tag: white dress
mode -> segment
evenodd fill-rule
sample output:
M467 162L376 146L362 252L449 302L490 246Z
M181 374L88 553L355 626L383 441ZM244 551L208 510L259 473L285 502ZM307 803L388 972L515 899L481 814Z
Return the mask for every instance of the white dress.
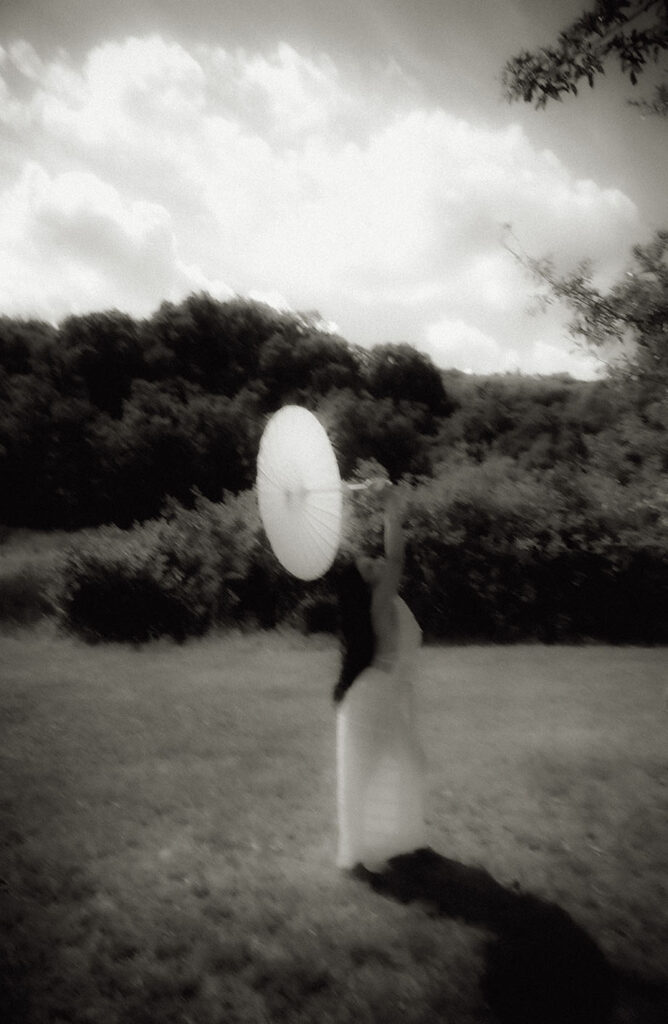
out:
M421 630L405 603L398 596L395 600L397 632L396 652L392 664L372 664L357 677L340 703L337 714L337 797L339 826L337 866L349 869L360 862L370 870L378 870L390 857L426 846L424 815L425 759L416 734L413 700L413 674L417 651L421 643Z

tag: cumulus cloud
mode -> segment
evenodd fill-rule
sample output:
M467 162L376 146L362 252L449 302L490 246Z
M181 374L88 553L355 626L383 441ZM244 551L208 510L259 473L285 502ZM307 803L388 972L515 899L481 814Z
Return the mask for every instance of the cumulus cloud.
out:
M622 256L641 233L636 207L622 192L575 179L564 162L551 152L536 150L518 126L497 130L469 123L423 102L395 67L365 83L345 77L327 56L305 57L284 43L268 54L230 53L218 47L185 48L156 36L97 46L78 67L63 55L47 63L26 43L13 45L0 61L0 109L16 140L0 196L0 249L12 271L0 285L0 310L61 315L66 309L115 305L140 313L194 289L274 296L277 303L322 310L354 342L407 340L430 352L439 364L549 372L549 368L589 372L590 366L569 353L556 320L544 325L526 316L530 286L501 244L501 225L509 221L527 249L539 255L553 251L566 267L591 254L609 277L619 272Z
M445 317L427 327L424 340L419 347L438 365L444 367L455 367L469 373L487 374L520 372L545 375L553 373L568 373L586 379L595 379L600 373L597 361L566 346L540 339L526 346L513 346L511 341L504 345L498 338L487 334L464 320Z
M222 282L206 279L198 267L189 267L180 259L169 213L164 207L140 200L124 201L115 187L88 172L66 172L51 178L38 164L28 163L15 187L4 195L0 204L0 252L7 270L2 285L4 312L19 314L32 311L54 320L72 311L119 307L141 315L149 311L159 298L177 299L194 290L206 289L224 298L232 293Z

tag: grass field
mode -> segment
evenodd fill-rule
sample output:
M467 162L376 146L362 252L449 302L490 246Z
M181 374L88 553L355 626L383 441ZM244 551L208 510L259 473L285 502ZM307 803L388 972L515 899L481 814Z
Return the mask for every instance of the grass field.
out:
M330 690L338 662L333 641L287 633L221 634L180 646L164 641L136 649L118 645L89 646L58 635L48 625L0 635L1 808L0 927L4 952L5 1020L19 1022L192 1022L197 1024L276 1021L489 1024L496 1020L480 989L490 929L387 898L335 869L334 736ZM425 648L419 685L423 738L430 765L428 811L430 845L462 866L484 868L508 892L530 893L560 907L596 942L619 976L641 975L635 994L616 1004L615 1022L668 1021L668 652L664 649L538 646Z

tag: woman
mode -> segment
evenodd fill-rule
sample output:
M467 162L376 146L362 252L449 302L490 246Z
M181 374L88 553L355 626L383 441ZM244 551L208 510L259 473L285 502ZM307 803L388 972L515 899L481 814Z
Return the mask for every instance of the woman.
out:
M380 871L390 857L425 846L424 812L424 757L416 736L412 678L414 660L422 639L419 628L410 611L397 594L405 558L399 493L391 484L383 482L386 498L384 533L385 559L358 558L342 575L339 588L339 602L344 651L341 672L333 697L337 703L337 795L339 826L337 866L349 869L360 863L370 871Z

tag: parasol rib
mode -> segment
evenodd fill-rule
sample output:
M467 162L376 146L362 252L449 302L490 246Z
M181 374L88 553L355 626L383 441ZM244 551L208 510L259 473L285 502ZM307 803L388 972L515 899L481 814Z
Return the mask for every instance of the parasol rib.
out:
M329 541L331 534L331 530L322 523L313 517L310 521L311 530L313 537L317 537L321 542L323 551L329 545Z

